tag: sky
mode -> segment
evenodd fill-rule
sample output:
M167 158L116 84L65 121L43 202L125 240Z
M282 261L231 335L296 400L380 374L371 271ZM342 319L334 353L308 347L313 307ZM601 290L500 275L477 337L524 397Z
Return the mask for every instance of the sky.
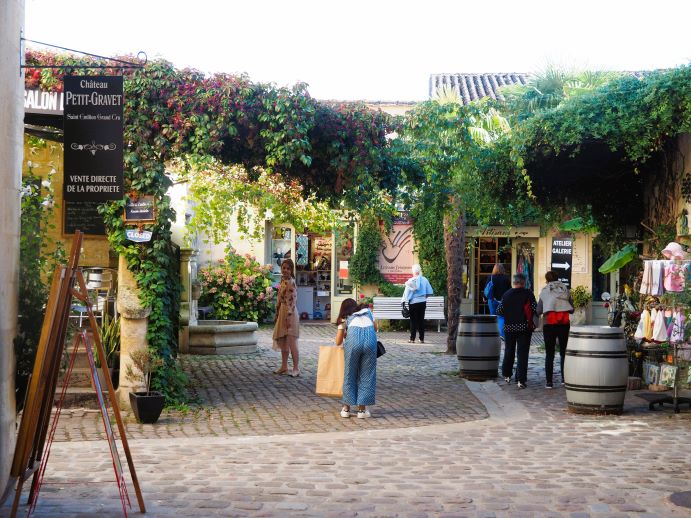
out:
M300 81L308 83L311 95L322 100L416 101L427 99L430 73L535 72L550 64L577 69L646 70L672 67L691 63L691 0L581 0L575 1L553 0L454 0L366 0L242 0L164 0L26 0L25 38L101 55L135 54L144 50L150 59L164 58L178 67L190 67L206 72L247 73L252 80L287 85ZM31 48L43 48L28 42Z

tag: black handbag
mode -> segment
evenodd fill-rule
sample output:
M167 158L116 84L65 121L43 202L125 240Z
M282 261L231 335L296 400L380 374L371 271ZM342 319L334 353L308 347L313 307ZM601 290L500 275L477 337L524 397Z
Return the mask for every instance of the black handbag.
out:
M386 350L381 341L377 341L377 358L378 358L382 356L386 353Z
M403 318L407 319L408 318L410 317L410 312L408 307L407 307L405 302L403 302L401 311Z

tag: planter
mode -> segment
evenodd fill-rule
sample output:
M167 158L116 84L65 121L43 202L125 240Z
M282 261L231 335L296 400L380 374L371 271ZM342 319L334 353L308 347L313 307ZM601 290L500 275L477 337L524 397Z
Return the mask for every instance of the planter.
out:
M189 354L212 355L226 355L252 353L257 351L258 339L256 333L259 324L252 322L213 320L203 320L189 327Z
M150 424L155 423L159 418L164 406L165 400L164 396L158 392L153 391L151 392L134 392L129 394L130 404L136 418L139 423Z
M570 319L570 323L573 325L585 325L587 318L587 312L585 307L581 307L575 309Z

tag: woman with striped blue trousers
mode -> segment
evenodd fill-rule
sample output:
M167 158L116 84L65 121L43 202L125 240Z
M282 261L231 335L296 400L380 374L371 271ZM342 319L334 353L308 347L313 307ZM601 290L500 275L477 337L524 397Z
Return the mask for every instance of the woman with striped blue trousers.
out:
M358 405L357 418L367 418L372 416L366 407L375 404L376 382L377 347L377 325L369 308L358 305L354 299L348 298L342 302L337 322L338 326L335 344L344 346L345 365L341 417L346 418L350 417L351 406Z

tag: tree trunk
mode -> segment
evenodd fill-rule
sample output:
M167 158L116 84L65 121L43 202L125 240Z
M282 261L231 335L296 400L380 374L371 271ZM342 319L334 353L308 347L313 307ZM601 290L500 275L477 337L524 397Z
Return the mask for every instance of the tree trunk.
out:
M452 198L450 211L444 215L444 236L447 265L447 289L448 293L447 304L447 324L448 328L447 345L447 354L456 354L456 339L459 321L461 303L464 284L463 279L463 271L465 247L465 215L456 198Z

